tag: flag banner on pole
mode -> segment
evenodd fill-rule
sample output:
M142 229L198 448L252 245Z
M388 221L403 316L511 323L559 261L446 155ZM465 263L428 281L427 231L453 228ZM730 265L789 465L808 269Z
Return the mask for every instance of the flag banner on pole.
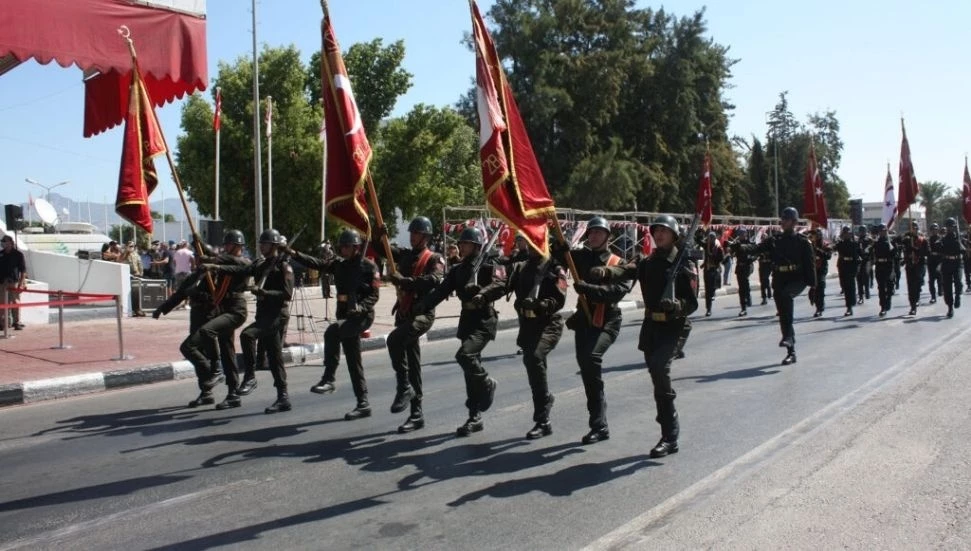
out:
M271 97L267 97L266 101L265 120L265 136L268 138L272 136L272 107L273 105Z
M330 19L329 12L324 2L324 17L322 23L323 54L321 58L321 71L323 106L323 117L322 126L324 135L326 160L325 202L327 215L347 226L356 229L366 237L371 237L365 190L365 180L372 155L341 53Z
M158 185L158 178L153 158L166 152L163 135L138 67L137 60L133 57L133 67L129 95L129 106L126 114L119 182L116 200L116 213L124 219L148 233L153 233L153 224L148 198Z
M221 91L217 86L216 90L215 103L214 117L213 122L213 128L214 132L219 132L221 127Z
M804 181L804 217L824 228L828 226L828 215L826 205L822 178L819 169L814 145L811 141L809 154Z
M965 222L971 224L971 173L969 175L968 162L966 157L963 177L962 200L962 212Z
M892 228L896 220L897 212L897 206L894 185L888 163L885 185L883 208L881 222L886 225L888 229Z
M706 146L702 175L701 176L696 201L695 212L698 214L701 225L708 226L711 222L713 214L712 205L711 161L710 152Z
M919 185L915 175L914 167L912 161L908 138L907 137L903 119L901 119L902 138L898 181L898 185L900 186L897 204L897 212L898 216L908 209L916 201L919 190Z
M473 34L476 58L477 101L480 126L480 157L483 182L487 204L490 210L514 230L522 233L530 246L544 255L548 255L547 220L555 215L555 207L544 180L510 87L505 78L497 52L475 2L470 1L473 23Z

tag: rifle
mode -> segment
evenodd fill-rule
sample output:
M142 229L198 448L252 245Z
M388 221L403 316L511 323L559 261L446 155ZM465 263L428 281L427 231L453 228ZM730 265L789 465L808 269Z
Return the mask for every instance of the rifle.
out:
M496 229L485 245L481 247L478 257L474 260L470 276L469 284L476 284L478 272L485 260L487 252L491 250L501 232L505 226L503 225Z
M278 250L272 261L274 263L267 268L266 268L260 281L256 288L263 289L267 278L270 272L275 267L282 261L282 257L285 256L283 252ZM305 224L297 233L292 240L288 240L287 246L292 248L293 244L297 241L308 225Z
M667 272L667 279L662 298L676 299L675 290L675 286L677 275L683 268L685 264L691 257L691 252L695 247L693 236L699 226L700 220L700 213L695 213L689 230L681 240L677 244L679 248L678 253L672 265Z

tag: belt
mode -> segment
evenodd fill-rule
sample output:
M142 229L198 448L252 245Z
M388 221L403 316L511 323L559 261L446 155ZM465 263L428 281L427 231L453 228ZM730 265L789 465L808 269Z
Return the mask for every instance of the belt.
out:
M470 301L463 301L462 304L462 309L465 310L478 310L484 308L484 304L481 306L477 306L474 302Z
M523 317L529 319L534 319L540 316L533 310L531 309L523 309L522 312Z
M784 273L797 271L798 267L797 265L793 265L789 264L791 265L781 265L776 267L776 271Z
M858 259L850 258L840 258L839 261L844 262L856 262L857 260Z
M947 260L960 260L962 256L958 255L945 255L943 258Z
M349 295L343 294L338 294L337 297L337 301L340 302L347 302L349 298Z
M887 263L892 262L892 259L877 258L876 261L878 263Z
M644 315L645 319L650 319L656 322L666 322L672 319L667 312L659 311L652 311L649 309L645 309L645 313Z

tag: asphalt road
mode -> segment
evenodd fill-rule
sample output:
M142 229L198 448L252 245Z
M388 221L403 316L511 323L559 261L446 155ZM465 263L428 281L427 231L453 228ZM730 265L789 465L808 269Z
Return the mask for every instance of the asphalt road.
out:
M611 440L591 446L578 444L586 429L585 401L568 332L550 359L550 385L556 396L552 436L532 442L522 438L531 425L531 399L512 330L504 332L485 351L487 370L500 381L495 405L485 416L486 430L469 438L455 438L454 429L465 420L463 377L453 358L458 341L438 341L424 346L426 429L403 436L393 431L406 417L388 413L395 383L384 351L365 353L374 417L347 423L342 414L355 404L344 367L338 372L338 393L321 397L308 391L321 374L318 367L299 367L289 372L294 411L269 417L261 412L274 396L268 372L260 372L260 388L238 409L223 412L182 408L195 394L195 382L181 381L0 411L0 549L207 549L219 546L260 549L573 549L596 544L606 535L701 482L716 487L734 482L712 475L739 461L768 460L786 444L778 435L809 430L853 408L855 394L878 389L885 379L963 330L965 311L946 321L943 305L922 308L920 318L907 318L901 295L889 317L879 320L872 300L852 318L842 318L839 297L831 296L827 318L814 320L804 296L797 301L798 364L783 367L774 307L750 307L748 318L735 318L738 302L729 296L716 301L714 318L697 320L686 349L687 359L676 361L673 374L682 429L680 454L652 461L646 453L659 437L649 379L636 346L639 315L629 311L622 336L604 359Z

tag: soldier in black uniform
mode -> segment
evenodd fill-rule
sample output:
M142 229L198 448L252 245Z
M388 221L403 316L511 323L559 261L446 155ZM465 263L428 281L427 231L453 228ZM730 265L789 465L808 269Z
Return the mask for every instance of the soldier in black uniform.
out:
M931 224L928 239L928 252L927 265L928 283L930 298L929 303L934 305L937 301L937 295L943 295L943 283L941 271L942 251L942 232L938 223Z
M721 285L721 264L724 259L724 252L717 240L717 235L713 232L709 232L703 246L704 257L703 270L705 293L706 318L711 316L711 310L716 292Z
M946 305L948 305L947 318L953 317L953 308L960 308L962 291L961 272L963 257L965 251L957 232L957 220L950 216L945 222L946 233L942 239L941 254L941 271L943 283L943 293Z
M852 316L854 306L857 302L856 292L857 288L857 276L861 260L859 243L854 238L849 226L842 226L839 241L834 245L839 256L837 265L840 283L846 306L845 316Z
M774 267L772 282L775 302L778 311L782 338L778 346L787 348L787 356L782 360L782 365L788 365L796 362L795 345L796 340L793 323L794 312L793 299L809 287L811 291L817 285L813 249L809 241L805 236L794 231L798 218L798 211L792 207L788 207L783 210L780 223L783 229L782 233L757 245L750 245L745 247L756 254L769 251Z
M739 317L743 317L747 315L747 307L751 305L751 295L749 278L753 272L754 256L746 252L744 246L752 244L748 236L747 228L739 227L735 232L736 238L733 242L730 250L736 259L735 275L738 287L738 295L740 306Z
M894 293L893 266L895 255L895 248L889 238L885 224L878 225L879 235L873 246L876 279L880 306L879 316L884 317L891 308L892 298Z
M814 257L814 264L816 276L816 285L814 289L811 289L809 294L811 303L815 306L815 311L813 317L821 317L825 310L825 296L826 278L828 274L829 262L832 256L833 251L831 246L825 242L822 228L816 228L810 235L810 240L813 247Z
M911 308L908 315L916 315L917 309L924 280L927 259L929 255L929 246L926 239L920 234L918 224L915 220L911 225L911 230L902 236L902 242L904 258L904 264L908 288L908 296Z
M971 293L971 235L966 235L961 237L961 241L964 248L963 263L966 293Z
M858 267L856 279L857 287L857 304L862 305L865 299L870 299L870 271L872 268L872 249L873 241L870 237L865 226L861 225L857 227L857 241L860 251L860 262Z
M240 386L238 367L236 363L235 332L245 323L247 316L247 307L244 295L248 285L248 276L244 274L224 275L214 278L214 294L204 293L212 300L206 307L211 313L208 319L182 343L180 349L186 359L194 365L197 373L219 373L215 363L221 358L228 392L225 400L216 406L217 409L235 408L241 405L239 390ZM199 263L247 266L250 262L241 255L246 240L240 230L228 230L224 237L223 254L201 258ZM254 377L252 386L256 387ZM202 284L208 290L207 283Z
M267 229L260 235L259 245L262 258L247 266L204 264L206 269L219 273L253 276L257 283L251 290L257 298L255 320L241 332L240 337L244 366L247 376L255 372L257 339L265 346L269 366L277 392L277 400L264 411L268 414L290 411L291 405L288 397L286 375L282 354L281 328L289 319L289 302L292 298L294 282L293 270L282 254L282 235L275 229Z
M758 269L762 300L761 305L766 305L768 299L772 299L771 275L773 269L770 256L767 252L763 252L758 257ZM764 239L771 238L767 234Z
M529 248L526 242L525 236L518 232L514 241L514 246L509 256L501 257L498 262L508 268L511 268L513 264L528 260L529 256Z
M904 250L902 237L892 230L889 231L891 244L894 246L894 295L898 289L899 291L902 275L902 267L904 263Z
M583 444L592 444L609 438L602 368L603 356L618 336L622 323L622 316L617 304L631 290L626 282L601 281L598 276L602 277L605 272L594 268L619 266L621 259L609 251L608 244L610 233L609 227L603 217L595 216L588 223L585 234L587 249L571 251L580 279L574 285L578 294L586 298L578 298L576 311L566 322L567 328L575 331L575 350L586 394L590 431L582 439ZM557 249L555 253L558 262L564 264L565 251ZM584 299L589 310L589 318L582 306Z
M336 320L329 325L324 334L324 372L320 382L311 388L311 392L319 394L333 393L335 389L335 377L342 347L356 401L356 407L344 415L346 420L354 420L370 416L371 412L361 350L361 334L372 326L375 316L374 307L379 298L380 278L377 265L363 255L363 240L356 230L344 229L338 238L338 255L321 259L289 249L286 251L300 262L323 273L333 274L337 293Z
M672 288L673 297L665 294L672 267L679 253L676 243L679 232L679 223L670 215L661 215L654 220L650 227L656 246L652 254L635 265L628 265L620 270L620 281L631 280L636 278L639 282L645 307L645 312L640 333L638 348L643 351L646 364L652 379L657 414L656 419L661 428L661 438L650 452L650 457L657 458L678 452L679 422L674 402L676 393L671 384L670 369L677 348L690 331L690 321L686 318L698 308L697 295L698 276L696 264L691 259L686 261L675 277ZM748 257L749 251L740 249L740 256ZM740 246L754 247L747 243Z
M419 338L431 328L435 320L435 310L430 309L421 314L416 314L411 307L419 302L440 283L443 277L445 265L443 257L429 249L429 241L433 232L432 221L426 217L420 216L411 221L409 228L411 249L394 249L392 253L398 272L391 274L388 279L397 287L397 300L393 309L395 316L395 327L387 337L387 346L392 367L395 372L397 383L396 395L391 406L391 413L401 413L410 403L410 414L405 423L398 427L398 433L406 433L425 427L422 407L423 389Z
M504 294L515 293L515 306L520 326L516 344L523 349L523 361L532 393L534 408L533 420L536 425L526 433L526 439L537 439L552 433L550 414L554 399L549 390L547 379L547 356L556 347L563 333L563 319L559 312L565 304L567 285L566 274L563 268L551 258L545 258L537 251L529 248L527 260L515 263L511 268L508 279L504 282L498 280L489 287L502 285ZM482 293L492 296L492 290L487 289Z
M480 414L492 407L497 381L488 375L481 362L481 352L489 342L495 339L497 331L498 315L492 303L503 294L502 288L493 287L489 296L483 293L494 281L503 279L501 271L492 259L486 258L479 261L479 256L484 254L482 234L475 228L466 228L460 235L458 242L462 261L450 269L440 284L411 309L417 315L422 315L434 308L454 292L462 304L457 333L461 345L455 357L464 372L467 394L466 406L469 412L469 419L455 431L458 436L464 437L483 430L484 425Z

